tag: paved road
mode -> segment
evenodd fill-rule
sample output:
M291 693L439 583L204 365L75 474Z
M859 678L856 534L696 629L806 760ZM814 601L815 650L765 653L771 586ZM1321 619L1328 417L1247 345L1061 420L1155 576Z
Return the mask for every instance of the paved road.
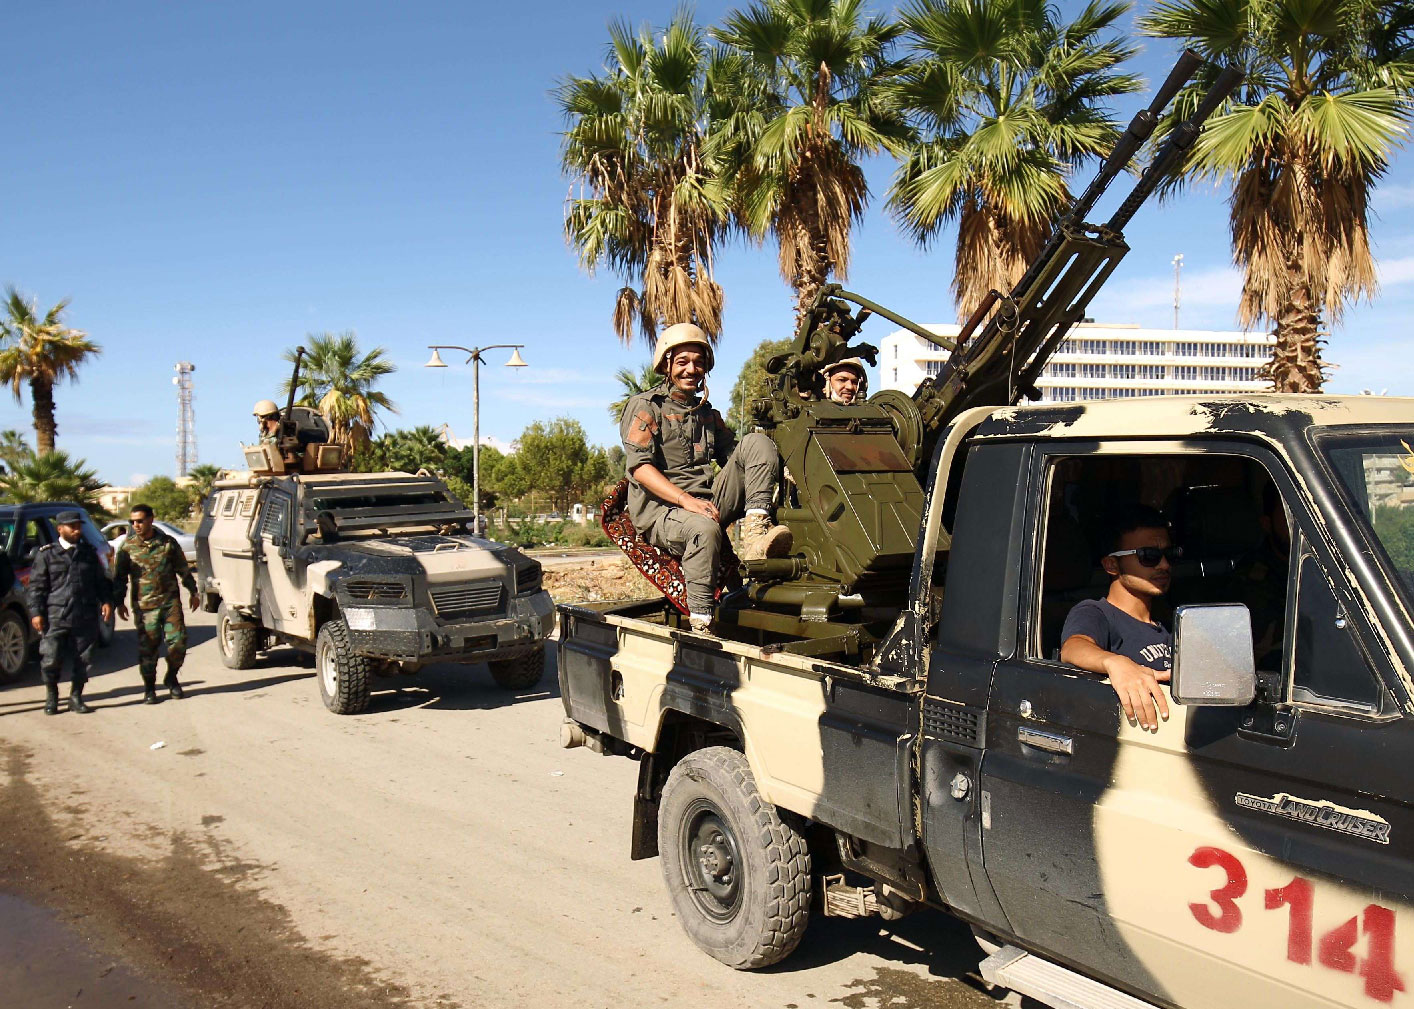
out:
M313 676L289 650L274 651L249 672L228 671L219 662L209 615L193 617L188 700L141 706L131 626L122 624L89 689L96 713L45 718L36 676L0 692L0 882L59 907L131 961L206 991L209 1005L548 1007L728 1006L983 1007L995 1004L963 978L979 957L966 931L940 914L922 912L885 930L878 921L816 920L795 957L765 972L735 973L695 950L673 919L656 860L634 863L626 857L634 763L557 747L561 707L550 667L543 690L515 695L496 690L483 667L439 666L376 696L370 714L340 718L323 710Z

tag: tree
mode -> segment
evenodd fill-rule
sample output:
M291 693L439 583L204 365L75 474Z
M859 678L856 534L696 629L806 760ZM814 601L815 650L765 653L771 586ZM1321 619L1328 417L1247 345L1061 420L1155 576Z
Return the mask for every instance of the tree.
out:
M643 364L638 372L625 368L619 368L615 375L615 380L620 386L621 396L608 406L610 417L615 424L619 424L628 401L633 397L647 391L662 383L664 377L655 371L651 361Z
M508 494L511 486L546 495L554 508L563 512L590 493L598 493L613 474L605 450L589 447L582 425L570 418L562 417L547 423L535 421L521 433L516 454L507 458L498 475L506 483Z
M221 471L220 467L210 463L196 465L187 472L192 482L187 488L195 504L199 505L210 494L215 482Z
M195 504L191 490L180 486L169 476L155 476L139 487L135 489L129 499L130 505L145 503L153 509L156 518L171 522L181 522L189 517Z
M740 435L750 431L750 404L754 400L768 395L771 379L765 368L767 362L776 355L788 352L794 343L792 337L778 340L767 340L760 343L744 363L731 392L729 408L726 419L727 424Z
M33 458L34 453L21 432L12 429L0 432L0 463L8 470L17 464Z
M612 324L622 343L631 344L635 327L651 345L659 326L695 321L715 343L721 328L723 292L713 278L713 248L725 233L730 217L728 202L713 166L704 155L704 135L708 119L706 75L709 55L705 37L687 10L680 10L657 39L647 27L636 34L622 21L611 22L607 62L601 75L565 78L554 92L569 127L563 135L562 167L580 191L568 201L564 233L587 271L606 265L626 280L616 297Z
M713 127L712 153L722 159L724 176L734 180L734 210L744 230L759 242L770 232L777 239L781 274L796 294L797 320L832 274L843 280L847 276L852 226L862 219L869 195L860 159L883 150L900 153L909 130L892 103L886 86L900 68L889 57L901 28L881 17L863 17L861 0L757 0L744 11L733 11L712 35L730 49L713 81L723 107Z
M301 370L297 403L317 408L329 422L333 440L352 454L370 442L378 410L398 411L385 394L374 389L378 381L396 370L396 366L386 359L386 348L377 347L362 356L353 331L338 333L309 334L306 341L307 350ZM295 362L295 351L291 350L285 353L286 361ZM282 394L289 394L289 380L282 385Z
M14 503L65 501L79 504L97 517L106 514L99 505L98 495L105 485L92 470L87 469L85 460L71 460L65 451L56 450L16 462L5 475L0 475L0 499Z
M1210 59L1238 65L1247 75L1231 100L1210 119L1182 168L1185 178L1231 183L1230 220L1233 255L1245 274L1238 321L1248 329L1265 321L1275 326L1276 346L1264 373L1280 392L1319 392L1325 379L1319 335L1323 318L1337 324L1347 303L1377 291L1375 263L1369 247L1368 196L1406 134L1414 79L1414 16L1408 3L1380 4L1365 0L1163 0L1138 22L1145 34L1180 40ZM1164 128L1191 114L1202 92L1212 84L1216 70L1206 65L1194 84L1182 91Z
M990 290L1010 291L1042 248L1054 221L1072 199L1065 180L1080 160L1109 151L1120 127L1104 110L1108 99L1140 89L1139 78L1116 70L1137 51L1113 26L1129 5L1093 0L1071 23L1063 23L1056 8L1029 0L910 0L901 17L914 59L896 84L896 98L917 129L917 139L902 157L889 193L889 208L901 227L921 246L927 246L946 222L958 222L953 289L959 321L966 321Z
M101 352L101 347L87 338L86 333L64 326L62 316L69 304L68 299L61 300L41 316L35 301L27 301L11 286L7 291L4 317L0 319L0 381L11 385L16 402L20 402L22 386L28 383L33 409L33 421L38 455L42 456L54 451L57 432L53 391L55 385L64 379L77 380L79 366Z

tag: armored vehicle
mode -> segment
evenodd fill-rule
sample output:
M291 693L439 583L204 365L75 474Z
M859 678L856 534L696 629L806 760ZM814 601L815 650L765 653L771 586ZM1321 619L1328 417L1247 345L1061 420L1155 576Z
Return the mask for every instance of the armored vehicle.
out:
M218 642L224 663L231 668L250 668L260 651L282 643L313 654L323 703L334 713L351 714L366 710L377 675L410 674L429 662L487 663L497 685L520 690L538 683L544 671L543 645L553 626L553 604L541 585L541 565L512 547L471 536L472 512L435 477L398 473L348 473L323 470L312 452L292 461L277 456L273 445L248 447L247 458L258 468L219 479L207 500L197 535L198 579L205 610L218 613Z

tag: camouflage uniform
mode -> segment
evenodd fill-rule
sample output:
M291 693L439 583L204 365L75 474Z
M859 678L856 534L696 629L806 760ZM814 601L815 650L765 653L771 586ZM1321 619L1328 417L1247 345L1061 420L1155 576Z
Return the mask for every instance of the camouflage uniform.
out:
M690 406L672 397L667 382L629 399L621 418L621 436L629 477L628 514L636 530L652 544L680 558L691 613L711 613L714 593L713 578L726 526L743 517L747 509L771 510L780 472L780 458L773 441L760 431L746 435L739 445L719 413L704 399ZM632 471L642 464L655 465L674 486L717 506L720 521L660 501L631 478ZM713 478L713 462L723 467Z
M149 692L155 685L158 651L165 640L167 650L167 672L163 682L172 688L185 657L187 636L178 583L195 595L197 587L180 546L175 539L154 527L149 538L144 539L135 533L129 535L118 552L114 572L114 599L121 599L130 577L132 614L139 641L138 653L140 676Z

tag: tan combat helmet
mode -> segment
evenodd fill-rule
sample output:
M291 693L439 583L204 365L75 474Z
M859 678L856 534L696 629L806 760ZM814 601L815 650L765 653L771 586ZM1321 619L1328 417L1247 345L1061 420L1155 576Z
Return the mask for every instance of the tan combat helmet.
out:
M714 366L714 356L710 341L706 333L699 327L691 323L677 323L664 330L656 342L653 354L653 367L657 373L666 375L668 360L673 350L679 347L690 345L700 345L704 348L706 361L706 370L710 372Z
M276 403L268 399L257 401L253 408L253 415L260 418L280 413L280 409Z
M868 387L868 381L864 361L859 358L846 358L822 368L820 373L826 382L826 394L829 399L828 379L835 372L846 368L856 371L859 380L855 400L857 402L867 397Z

